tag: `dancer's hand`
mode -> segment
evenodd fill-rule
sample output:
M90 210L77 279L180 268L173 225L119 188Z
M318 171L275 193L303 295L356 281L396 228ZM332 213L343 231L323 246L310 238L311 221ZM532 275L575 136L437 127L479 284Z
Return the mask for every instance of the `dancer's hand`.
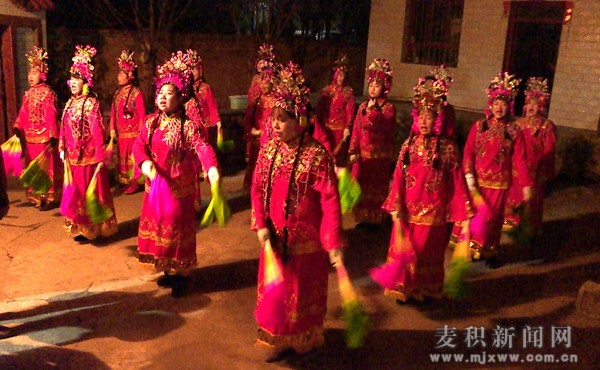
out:
M110 138L114 140L114 139L116 136L116 130L112 129L110 131Z
M334 267L338 267L343 265L343 253L341 249L334 249L329 251L329 256L330 262Z
M215 184L219 182L220 176L218 169L214 166L212 168L211 166L207 173L209 181L211 184Z
M350 129L346 128L343 131L343 136L342 140L346 140L351 134Z
M268 228L262 228L258 230L257 231L257 237L261 246L264 245L265 242L270 239L270 233Z
M469 173L465 174L465 179L469 190L471 191L475 190L476 186L476 182L473 174Z
M153 161L149 160L145 160L142 164L141 166L141 170L143 174L147 176L151 181L155 178L156 174L156 169L154 164Z
M350 155L349 159L349 163L352 164L358 161L358 156L357 154L354 154Z
M59 156L62 161L66 160L65 159L65 152L66 151L63 150L59 151Z
M466 219L466 220L461 221L461 235L465 235L470 237L470 219Z
M525 187L524 187L522 191L523 191L523 198L525 202L527 202L531 200L532 196L532 190L531 186L527 186Z

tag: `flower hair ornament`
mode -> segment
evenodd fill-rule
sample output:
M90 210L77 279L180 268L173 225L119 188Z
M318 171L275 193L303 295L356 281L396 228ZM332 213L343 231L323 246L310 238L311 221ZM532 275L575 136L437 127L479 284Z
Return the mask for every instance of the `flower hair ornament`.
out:
M192 69L198 67L198 68L202 68L203 62L196 50L191 49L187 49L185 53L186 53L186 59L188 63L188 64Z
M525 100L526 104L529 100L533 99L537 100L540 106L540 111L544 114L549 102L550 95L548 85L548 80L543 78L537 77L530 77L527 81L526 89L524 93L525 95Z
M485 90L488 97L488 106L485 111L486 116L491 116L491 108L494 101L498 99L503 99L510 103L510 111L511 115L514 115L514 98L516 95L518 86L522 80L516 79L514 75L511 75L507 72L502 72L490 82L489 87Z
M130 50L122 50L120 55L117 59L117 61L119 69L124 71L127 73L133 73L137 68L138 67L133 58L134 52Z
M453 82L453 78L451 74L449 69L443 64L436 66L430 70L430 75L434 77L437 80L442 80L446 83L446 87L448 90L451 86Z
M288 64L277 69L274 81L273 92L275 100L275 106L283 109L287 112L293 114L302 126L307 125L307 113L310 102L309 96L310 90L305 84L305 79L298 65L290 61Z
M85 85L92 87L93 83L94 66L92 63L92 58L96 55L97 51L95 47L88 45L84 46L80 45L77 45L74 57L72 58L73 64L70 69L70 74L75 77L80 78L84 80Z
M190 63L188 54L181 51L172 54L170 59L169 59L163 64L157 67L156 77L155 81L156 91L158 92L162 86L169 83L174 85L182 95L187 97L190 93L193 79L193 74L190 68Z
M48 63L47 65L48 56L47 51L40 47L34 46L32 50L28 53L26 55L28 62L30 71L34 69L40 71L40 79L45 82L48 70Z
M262 73L264 71L269 69L272 70L275 68L275 59L274 48L272 44L263 43L259 48L258 54L258 58L256 62L256 69L258 73Z
M349 69L349 58L344 53L342 56L333 62L333 83L335 84L340 73L344 73L347 74Z
M383 85L383 96L387 96L390 90L393 77L393 73L389 62L385 59L378 58L373 60L366 70L368 83L370 83L375 80L381 82Z
M416 134L419 130L418 117L421 110L429 110L437 113L433 130L436 136L441 134L443 127L443 123L441 111L443 105L447 104L445 101L448 91L448 87L445 79L436 79L420 78L414 87L413 108L411 113L413 118L412 131Z

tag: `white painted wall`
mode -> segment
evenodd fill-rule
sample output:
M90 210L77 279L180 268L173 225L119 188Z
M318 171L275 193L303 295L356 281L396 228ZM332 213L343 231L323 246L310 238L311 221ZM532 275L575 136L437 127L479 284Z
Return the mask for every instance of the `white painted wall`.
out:
M600 0L575 0L572 21L563 27L553 90L553 96L549 111L550 117L557 125L589 130L596 130L600 119ZM508 14L504 15L503 1L465 0L458 64L456 68L451 68L454 79L454 84L450 91L448 99L457 108L472 111L483 111L486 104L485 90L491 79L501 72L503 62L508 22ZM388 58L394 71L394 82L389 96L394 99L407 100L412 99L413 87L419 77L427 74L431 66L401 63L401 56L406 0L373 0L371 5L370 28L367 52L367 65L374 58Z

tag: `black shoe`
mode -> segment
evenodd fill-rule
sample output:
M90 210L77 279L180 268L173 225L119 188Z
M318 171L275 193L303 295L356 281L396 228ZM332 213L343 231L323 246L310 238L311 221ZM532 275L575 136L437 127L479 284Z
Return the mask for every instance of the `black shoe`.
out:
M82 235L77 235L74 239L75 241L81 244L86 244L90 242L90 239Z
M172 278L172 283L171 288L172 286L171 296L174 298L178 298L182 297L187 294L188 288L188 278L187 278L183 276L174 275Z
M503 266L504 264L500 261L499 261L497 257L491 257L487 259L486 258L485 265L491 269L497 269Z
M165 273L164 275L158 278L156 282L158 286L163 287L172 287L173 285L174 280L175 280L173 275L169 275Z
M40 206L39 210L42 211L47 211L51 210L55 208L55 203L53 202L47 202L43 201Z
M284 349L274 350L273 350L268 353L265 359L266 363L272 363L281 361L288 357L292 356L295 353L293 349L289 348Z
M355 229L360 230L364 230L370 233L373 232L377 231L379 229L379 225L367 222L360 222L362 223L358 223L355 227Z

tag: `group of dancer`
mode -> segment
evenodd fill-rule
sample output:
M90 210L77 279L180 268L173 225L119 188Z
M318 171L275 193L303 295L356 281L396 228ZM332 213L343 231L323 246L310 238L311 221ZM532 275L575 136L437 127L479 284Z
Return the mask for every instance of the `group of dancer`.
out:
M475 258L490 258L497 249L503 224L518 225L523 212L514 212L525 203L534 227L540 227L544 184L554 174L555 126L544 116L549 98L546 80L532 78L527 82L525 116L515 121L512 111L518 80L504 72L489 85L487 115L471 127L462 159L455 140L456 126L452 107L446 101L452 80L446 68L438 67L415 84L410 134L397 157L395 148L396 110L388 97L394 74L386 59L375 59L366 70L369 97L355 109L354 92L346 84L349 68L346 56L334 62L332 83L323 89L313 113L307 85L299 65L276 63L272 45L261 45L249 93L245 124L247 170L244 183L251 196L251 223L261 246L271 245L277 262L282 268L283 286L278 307L284 314L265 320L257 316L260 343L269 348L266 361L278 361L290 353L304 353L323 344L329 267L343 264L344 241L337 175L347 167L362 188L362 198L353 210L358 227L371 231L391 216L394 225L387 259L398 258L398 235L408 238L416 256L416 263L399 277L394 289L386 289L385 293L401 301L443 297L444 254L449 242L468 241ZM128 194L138 191L141 181L145 182L138 234L139 261L152 264L165 274L156 281L159 286L171 287L174 298L186 294L188 271L197 264L194 202L199 200L198 179L202 173L212 185L221 181L216 155L209 142L210 128L221 124L213 93L202 77L202 61L194 50L174 52L156 71L155 113L146 116L141 91L136 86L136 66L131 52L124 50L119 58L118 88L111 107L110 139L118 138L118 179ZM61 199L75 205L76 214L67 216L65 227L78 242L87 242L99 236L109 236L117 232L117 222L109 182L104 127L98 100L89 90L93 85L95 47L77 46L68 83L72 94L64 109L61 120L57 121L56 96L44 81L48 72L46 52L36 47L28 56L30 90L26 93L14 132L24 141L26 162L48 149L53 155L48 171L55 186L43 195L28 190L28 199L43 210L59 202L64 174L68 173L76 189ZM97 184L95 197L111 212L99 223L90 219L86 194L93 179ZM268 258L263 247L260 252L257 304L263 303L266 287L263 279ZM449 223L456 223L451 236Z

